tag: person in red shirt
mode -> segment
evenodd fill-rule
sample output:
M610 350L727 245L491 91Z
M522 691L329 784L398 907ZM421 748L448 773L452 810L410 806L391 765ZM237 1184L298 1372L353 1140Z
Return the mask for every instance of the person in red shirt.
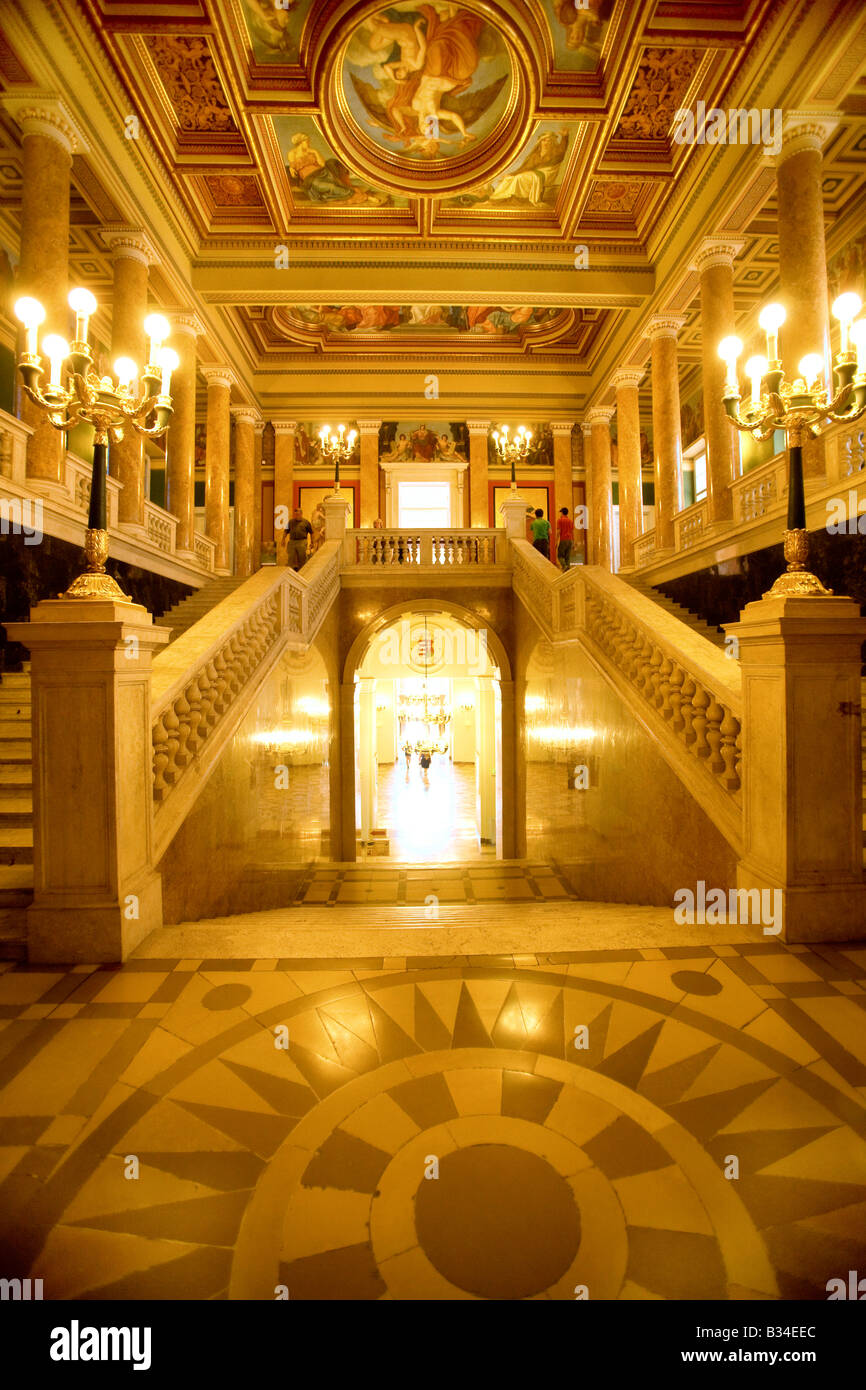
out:
M574 526L567 507L562 507L557 522L557 559L562 570L567 572L570 566L574 537Z

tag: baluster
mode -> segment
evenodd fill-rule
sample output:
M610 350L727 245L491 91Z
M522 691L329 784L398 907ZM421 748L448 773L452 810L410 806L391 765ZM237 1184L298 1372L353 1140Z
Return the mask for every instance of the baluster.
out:
M681 693L680 710L684 725L682 735L683 742L689 747L695 740L693 699L696 687L694 681L686 670L684 677Z
M199 727L202 720L201 699L196 676L185 689L185 694L189 708L188 723L189 731L187 741L187 747L193 759L203 739L199 733Z
M481 552L481 562L485 565L490 564L490 537L485 535L478 544Z
M668 656L663 654L663 659L659 671L656 705L665 720L670 719L673 712L670 700L670 677L673 667L672 661Z
M663 657L660 649L650 642L650 654L646 669L643 692L645 698L651 705L656 706L660 673Z
M163 713L162 722L166 732L166 748L168 760L164 775L165 781L171 786L176 782L179 776L179 769L176 757L179 741L179 723L173 707L169 705Z
M692 698L692 706L694 711L693 722L693 727L695 735L694 754L700 758L706 758L711 752L706 734L708 722L706 712L710 702L708 694L700 685L696 685L695 693Z
M684 673L679 663L674 663L669 682L669 699L671 710L671 730L680 737L685 729L685 722L681 710L682 690L684 679Z
M361 559L362 564L367 565L370 561L370 539L367 535L363 535L359 540ZM375 551L373 557L373 563L375 563Z
M455 538L455 562L459 565L466 563L466 555L465 551L466 541L464 537L459 536Z
M720 726L721 740L721 757L723 761L724 770L721 776L722 783L729 791L737 791L740 787L740 779L738 769L738 753L737 742L740 732L740 723L727 707Z
M153 795L155 800L162 801L169 792L171 779L167 776L170 760L168 740L168 734L161 714L153 724L152 737L154 750L153 761L154 786Z
M175 761L178 767L183 769L192 761L193 753L187 748L190 732L189 719L190 707L183 691L175 699L173 703L174 710L178 720L178 747L175 756Z
M720 752L722 737L720 727L722 721L725 716L725 711L716 698L712 696L707 713L708 726L707 731L707 740L710 748L709 763L710 770L717 776L725 771L725 764Z

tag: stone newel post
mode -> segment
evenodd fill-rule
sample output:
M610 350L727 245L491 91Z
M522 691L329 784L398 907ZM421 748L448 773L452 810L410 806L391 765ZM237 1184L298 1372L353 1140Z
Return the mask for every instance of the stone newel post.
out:
M44 601L31 611L31 622L8 624L9 635L30 649L33 717L34 901L28 911L28 951L31 962L90 963L123 961L146 935L162 925L161 881L152 864L152 745L150 707L152 653L168 641L168 629L154 627L151 615L140 605L122 602L63 599Z
M743 687L743 776L744 856L738 867L738 888L781 890L782 939L793 942L860 939L866 919L866 883L863 872L860 651L866 632L857 603L850 598L786 596L750 603L737 623L726 628L738 638Z

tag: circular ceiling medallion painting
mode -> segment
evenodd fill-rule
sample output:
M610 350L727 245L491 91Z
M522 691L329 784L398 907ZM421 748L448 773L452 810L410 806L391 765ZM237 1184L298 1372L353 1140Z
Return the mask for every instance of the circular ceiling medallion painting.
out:
M492 21L469 4L398 0L393 5L368 11L360 21L354 19L329 73L326 119L332 135L352 163L394 190L433 195L464 188L508 159L523 136L528 96L511 40Z

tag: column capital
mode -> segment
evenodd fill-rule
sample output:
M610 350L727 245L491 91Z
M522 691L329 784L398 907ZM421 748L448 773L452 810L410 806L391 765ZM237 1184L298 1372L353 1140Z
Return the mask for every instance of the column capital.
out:
M841 118L841 113L799 110L788 110L783 117L782 142L781 149L776 156L776 168L793 155L808 150L814 150L821 153L824 145L838 125Z
M651 340L666 337L675 339L686 321L686 316L670 313L659 313L652 316L645 329L645 337Z
M592 427L588 420L581 421L581 430L582 434L585 439L590 439Z
M243 405L236 405L231 407L231 414L237 424L248 424L256 426L260 420L263 426L264 422L260 413L256 407L248 404Z
M149 236L142 228L130 227L119 224L112 224L100 228L100 236L112 253L113 259L127 258L136 260L148 266L159 263L160 259Z
M358 419L357 422L359 433L361 437L368 436L375 434L377 435L382 423L381 419Z
M550 426L552 434L555 436L571 435L575 421L568 421L566 422L551 422Z
M272 425L277 436L286 435L294 435L297 429L297 422L293 420L288 421L284 420L273 420Z
M199 370L206 381L209 389L213 387L224 387L230 390L232 386L237 384L237 379L234 372L229 367L215 365L200 366Z
M86 153L89 147L78 124L64 101L52 93L36 92L26 96L8 96L2 100L3 107L16 121L21 129L23 138L33 134L43 135L61 145L70 156L75 153Z
M172 333L183 333L194 337L201 336L205 330L205 325L199 314L194 311L177 311L169 315Z
M712 266L721 265L732 269L734 260L746 244L745 239L726 237L706 236L694 254L690 268L700 273Z
M585 423L592 428L593 426L608 425L614 413L614 407L610 406L598 406L591 409L587 412Z
M491 422L486 420L467 420L466 423L470 435L488 434L491 427Z
M619 368L611 377L611 384L617 391L622 387L631 387L638 388L646 373L646 367L630 368Z

